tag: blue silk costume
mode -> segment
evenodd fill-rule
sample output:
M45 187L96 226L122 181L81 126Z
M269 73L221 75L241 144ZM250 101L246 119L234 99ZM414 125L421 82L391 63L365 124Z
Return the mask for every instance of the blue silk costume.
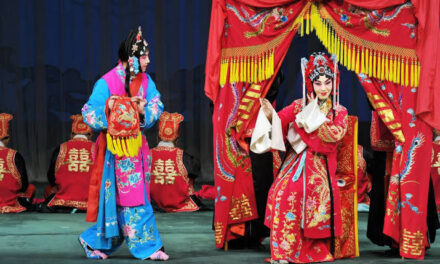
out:
M124 169L137 181L144 181L146 187L144 191L144 204L137 206L123 206L117 204L116 199L119 183L115 173L115 156L107 149L105 155L104 166L99 197L99 208L96 224L82 233L79 238L89 258L99 258L86 249L98 250L108 255L115 251L125 240L130 251L133 256L140 259L146 259L162 247L162 242L156 224L152 208L149 201L149 193L148 189L150 178L151 157L148 152L139 151L141 157L127 158L127 164L142 163L143 175L139 176L134 170L130 172L131 165ZM82 110L84 121L95 131L107 130L107 122L105 112L106 100L111 96L115 86L119 89L124 86L125 78L125 69L120 64L96 82L92 94ZM152 127L159 118L163 111L163 105L160 99L160 94L150 76L146 75L149 79L141 85L137 95L142 96L146 101L144 120L141 120L141 128L147 129ZM104 77L113 74L111 83ZM148 149L146 140L144 136L143 147ZM84 244L88 245L87 249Z

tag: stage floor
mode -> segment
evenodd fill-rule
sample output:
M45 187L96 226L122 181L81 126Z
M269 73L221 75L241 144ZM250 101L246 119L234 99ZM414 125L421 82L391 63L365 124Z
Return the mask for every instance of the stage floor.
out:
M85 221L85 213L66 214L21 213L23 214L8 214L0 215L0 263L93 263L102 262L102 260L86 260L84 253L77 240L78 235L91 224ZM182 213L172 214L156 213L156 220L167 252L170 256L168 263L205 263L209 264L222 263L230 264L239 263L264 263L264 259L269 256L269 249L262 252L250 250L232 250L226 251L214 249L214 235L211 229L212 219L212 212L206 212ZM369 242L365 235L366 229L367 214L361 213L359 217L360 257L355 259L339 260L338 262L345 264L352 263L401 263L402 259L388 256L385 252L387 248L379 247ZM139 263L141 260L133 259L125 245L108 258L104 263ZM440 243L436 242L427 252L424 263L440 263ZM405 263L420 263L420 261L412 261L406 260ZM264 244L268 249L268 240ZM438 231L436 239L440 239Z

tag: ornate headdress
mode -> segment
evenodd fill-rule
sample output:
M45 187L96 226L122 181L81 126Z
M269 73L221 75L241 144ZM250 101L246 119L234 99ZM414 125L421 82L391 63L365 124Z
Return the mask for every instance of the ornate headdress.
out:
M83 122L83 118L82 115L78 114L76 115L72 115L69 117L73 120L72 125L72 133L79 134L92 134L92 130L87 124Z
M128 54L129 56L128 61L131 75L136 75L139 71L139 59L140 57L145 55L148 51L148 42L142 37L142 33L141 26L139 26L138 29L135 39L131 40L129 40L129 43L126 43L127 47L129 50Z
M332 55L330 59L325 53L319 52L317 53L312 53L308 61L305 57L301 59L301 65L303 80L303 94L304 104L305 106L306 92L306 88L308 93L313 92L313 82L320 76L324 75L328 78L333 79L333 89L331 93L333 96L333 104L335 108L339 103L339 89L340 75L338 69L338 63L335 55Z
M181 114L177 113L171 113L165 112L160 116L159 123L159 136L161 140L166 141L173 141L178 138L179 134L179 125L184 119L184 118Z
M4 138L9 136L9 121L13 119L13 116L7 113L1 113L0 116L0 140Z

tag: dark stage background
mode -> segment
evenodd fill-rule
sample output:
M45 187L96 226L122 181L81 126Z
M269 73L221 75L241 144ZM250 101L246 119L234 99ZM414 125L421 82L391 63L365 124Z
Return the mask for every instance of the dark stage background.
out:
M51 152L58 144L69 139L71 126L70 115L79 113L92 90L95 81L115 65L119 43L125 38L129 30L141 25L151 48L150 57L152 62L147 70L155 81L167 111L183 113L185 119L181 131L179 146L192 155L200 159L202 164L202 174L198 181L212 182L212 128L209 101L204 94L204 64L206 56L211 7L211 0L100 0L41 0L37 1L25 0L8 1L0 0L0 112L7 112L13 115L10 147L18 150L26 160L30 181L45 182ZM301 38L296 36L282 67L286 77L278 95L278 109L301 96L301 77L299 64L300 58L324 49L315 37ZM369 145L369 127L370 113L365 95L356 77L342 67L341 102L352 115L358 115L361 122L359 128L360 144ZM157 145L157 128L147 131L150 147Z

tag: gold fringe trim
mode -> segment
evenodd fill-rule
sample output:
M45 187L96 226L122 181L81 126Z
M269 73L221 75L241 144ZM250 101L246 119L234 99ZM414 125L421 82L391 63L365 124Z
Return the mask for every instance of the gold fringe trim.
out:
M113 137L108 133L107 132L106 138L107 144L107 148L111 153L120 157L133 157L137 156L142 145L142 137L141 132L138 132L138 135L134 136L121 138L119 137Z
M301 28L300 34L304 35L304 33L309 34L312 28L310 24L304 26L300 26L304 23L304 16L310 8L311 3L307 3L290 27L288 28L276 38L268 42L257 45L222 49L221 54L220 76L219 81L220 85L223 86L229 81L229 83L245 82L248 83L258 83L269 79L273 76L275 67L275 49L281 44L291 31Z
M417 87L419 83L420 71L420 63L417 58L415 50L382 44L365 40L353 35L347 31L335 21L323 6L319 4L312 4L310 8L303 14L304 21L300 25L299 31L302 35L311 33L313 30L317 36L330 53L336 55L340 64L344 65L348 70L354 71L358 74L363 73L369 76L406 86Z

